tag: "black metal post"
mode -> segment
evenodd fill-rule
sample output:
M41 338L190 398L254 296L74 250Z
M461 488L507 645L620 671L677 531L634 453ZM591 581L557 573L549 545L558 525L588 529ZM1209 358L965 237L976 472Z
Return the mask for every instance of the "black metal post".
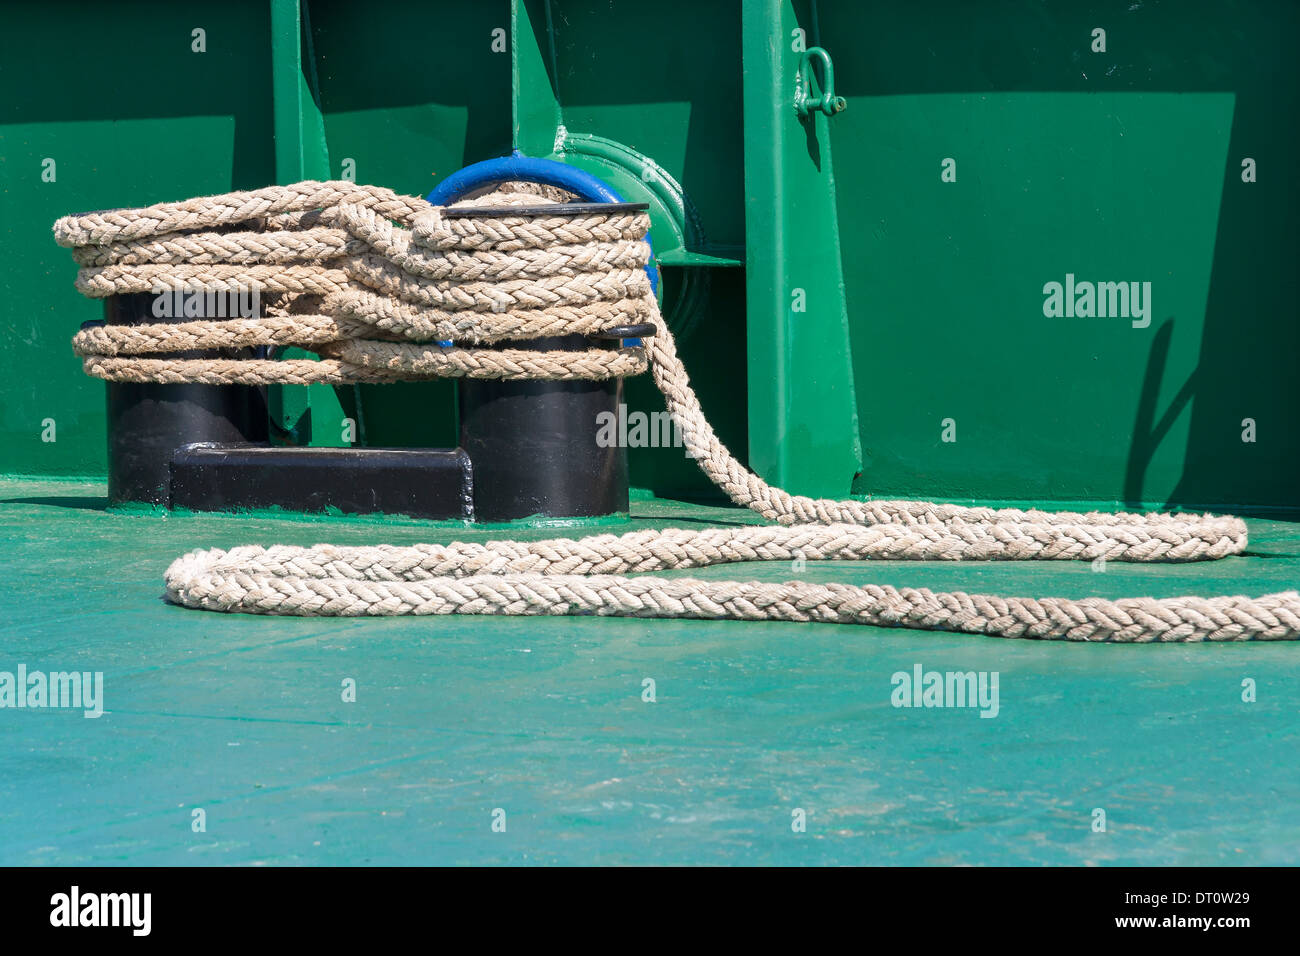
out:
M622 380L560 382L538 381L485 381L464 379L458 384L461 447L468 453L474 472L474 512L477 521L504 521L530 517L586 517L625 513L629 508L627 452L614 441L604 448L597 443L600 412L616 415L623 398ZM592 346L582 335L528 341L527 347L542 350L580 350Z
M461 445L472 463L475 520L488 522L514 520L535 516L550 518L589 517L626 513L629 507L627 452L618 441L599 443L602 412L617 420L623 399L622 380L560 382L538 381L503 381L463 379L457 384ZM486 217L554 216L645 211L646 204L606 203L565 203L532 207L451 207L443 210L443 215ZM581 335L500 343L500 347L575 351L590 348L593 341ZM642 325L606 331L602 345L621 338L634 339L653 333L652 326Z
M264 393L256 386L213 386L209 385L107 382L108 454L108 498L111 505L127 503L169 504L169 469L175 449L193 442L254 442L267 440L267 417ZM108 325L153 324L185 320L154 317L155 293L110 296L105 302L105 319ZM229 357L234 354L230 349L179 353L168 358Z

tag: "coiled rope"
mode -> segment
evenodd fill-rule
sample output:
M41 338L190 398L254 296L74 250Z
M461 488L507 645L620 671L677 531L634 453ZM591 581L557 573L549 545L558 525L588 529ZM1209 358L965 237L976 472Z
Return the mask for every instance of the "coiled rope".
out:
M113 381L221 384L287 384L375 382L451 377L507 379L600 379L641 373L647 365L643 348L562 351L438 347L439 339L485 344L565 334L585 334L645 321L650 287L643 268L648 256L646 215L528 217L511 228L474 220L446 218L422 200L352 183L307 183L61 219L55 225L56 242L71 248L80 267L76 288L92 299L132 293L207 292L269 296L266 318L86 328L72 340L88 374ZM320 360L149 357L188 349L298 346L320 354ZM547 200L524 193L493 197L497 203L539 205ZM413 228L395 229L390 218Z
M1088 560L1169 562L1217 559L1242 552L1247 541L1245 523L1233 517L1042 512L898 501L838 501L790 495L751 473L723 447L705 417L642 271L649 258L645 215L453 217L419 199L349 183L308 183L60 219L54 234L82 266L76 285L86 296L252 286L274 294L266 318L86 329L73 340L88 373L111 380L233 384L378 381L445 376L535 379L605 378L635 374L648 366L691 456L732 501L756 512L774 525L692 531L673 529L533 542L499 541L401 547L248 547L190 552L165 572L167 596L177 604L211 610L308 615L472 614L587 615L856 623L1030 638L1130 642L1300 639L1300 593L1292 591L1255 598L1027 599L795 581L778 584L623 575L749 560ZM646 321L655 328L644 346L560 353L490 346L511 340L594 332ZM315 350L322 360L188 359L164 355L191 349L291 345ZM506 194L499 203L541 205L539 196Z

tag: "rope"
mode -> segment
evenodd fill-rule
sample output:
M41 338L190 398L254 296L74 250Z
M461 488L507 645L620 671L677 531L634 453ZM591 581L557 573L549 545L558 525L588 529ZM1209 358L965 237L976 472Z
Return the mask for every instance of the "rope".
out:
M771 525L694 531L675 529L532 542L500 541L395 547L251 547L193 552L176 560L165 574L168 598L190 608L257 613L317 615L458 614L571 615L802 621L868 624L1028 638L1131 642L1300 639L1300 592L1249 598L1026 599L796 581L777 584L624 575L753 560L1085 560L1176 562L1224 558L1245 550L1246 525L1233 517L1044 512L899 501L838 501L791 495L766 483L731 456L707 422L643 273L648 257L645 215L453 217L416 199L346 183L303 184L60 219L54 233L81 264L77 287L94 297L168 288L202 291L250 283L277 296L266 317L87 329L73 340L89 374L110 380L227 383L383 381L440 376L491 378L608 378L649 369L690 455L732 501L766 518ZM649 322L655 329L642 348L555 352L490 346L544 335L597 332L632 322ZM164 355L191 349L287 344L309 346L322 360L187 359ZM536 194L492 196L506 205L545 205ZM488 348L440 347L430 338L486 344Z
M587 335L646 321L650 288L644 269L649 257L647 215L514 217L497 221L447 217L422 200L375 187L310 183L60 219L54 226L56 242L71 248L79 266L76 289L91 298L144 293L247 293L272 299L267 317L88 328L73 338L87 374L111 381L250 385L379 382L452 377L512 380L599 380L642 373L647 366L644 348L590 348L580 351L440 346L446 340L482 345L563 335ZM193 349L238 349L298 346L318 354L322 360L179 356ZM493 195L496 205L539 205L550 201L530 192Z

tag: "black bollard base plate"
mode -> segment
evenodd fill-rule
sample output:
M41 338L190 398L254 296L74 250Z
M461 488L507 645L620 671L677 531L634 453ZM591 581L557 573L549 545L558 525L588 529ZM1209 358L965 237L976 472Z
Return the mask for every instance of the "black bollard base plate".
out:
M191 443L176 449L170 465L170 507L179 509L226 512L280 510L312 513L379 514L438 520L474 520L472 474L469 458L462 449L296 448L253 444Z

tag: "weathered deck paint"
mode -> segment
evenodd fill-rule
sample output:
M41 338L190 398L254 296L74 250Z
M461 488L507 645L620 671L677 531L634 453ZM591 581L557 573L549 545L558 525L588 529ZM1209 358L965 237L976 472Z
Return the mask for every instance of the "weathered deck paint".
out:
M161 573L173 557L190 548L261 542L405 543L482 536L482 530L333 519L328 522L200 515L151 518L107 513L102 484L6 479L0 482L1 668L104 671L106 715L95 721L69 711L0 710L0 864L803 863L974 864L1300 864L1300 677L1295 644L1179 647L1077 646L840 626L620 620L467 618L340 620L228 616L184 610L162 602ZM1196 565L1004 564L891 563L808 565L809 579L1062 596L1265 593L1300 583L1300 525L1252 519L1250 555ZM890 676L920 663L926 669L998 671L1001 709L995 720L961 709L894 709ZM638 498L630 527L757 520L749 513ZM756 564L688 572L710 577L789 578L790 566ZM341 680L357 680L357 702L341 702ZM807 811L807 833L791 832L793 809ZM1092 832L1092 811L1106 810L1108 832ZM205 809L207 832L191 832L193 809ZM1257 681L1257 703L1241 701L1245 678ZM641 701L645 677L656 681L657 703ZM506 810L506 833L492 832L493 809ZM511 532L545 538L554 528Z

